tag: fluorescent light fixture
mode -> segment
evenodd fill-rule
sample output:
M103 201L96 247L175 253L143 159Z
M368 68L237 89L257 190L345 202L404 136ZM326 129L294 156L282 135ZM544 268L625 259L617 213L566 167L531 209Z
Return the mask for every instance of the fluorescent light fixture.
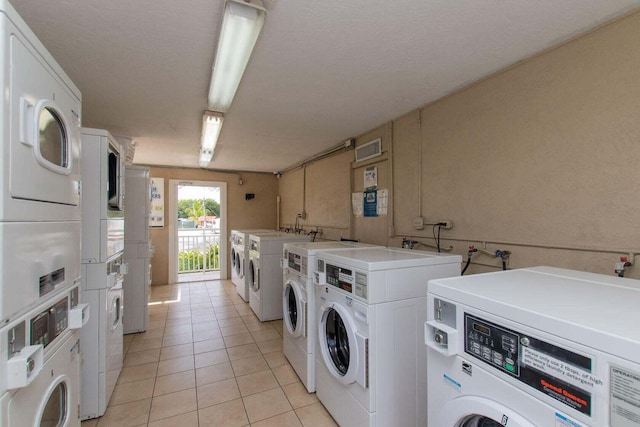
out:
M223 115L220 113L209 111L205 111L203 118L200 156L199 161L200 167L206 167L210 163L221 129L223 122Z
M234 0L226 0L222 24L214 63L208 100L210 110L226 113L229 109L263 25L267 10L257 5L246 2Z

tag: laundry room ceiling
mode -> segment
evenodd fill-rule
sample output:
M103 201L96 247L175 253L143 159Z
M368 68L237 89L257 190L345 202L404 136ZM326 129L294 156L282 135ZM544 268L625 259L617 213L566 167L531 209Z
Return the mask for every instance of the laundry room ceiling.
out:
M505 67L558 44L640 6L640 0L426 0L422 1L394 0L270 0L264 28L224 124L210 167L216 169L273 172L295 165L310 156L412 110ZM116 135L128 136L139 142L133 162L140 164L198 167L201 128L223 8L223 0L10 0L17 10L83 93L82 126L104 128Z

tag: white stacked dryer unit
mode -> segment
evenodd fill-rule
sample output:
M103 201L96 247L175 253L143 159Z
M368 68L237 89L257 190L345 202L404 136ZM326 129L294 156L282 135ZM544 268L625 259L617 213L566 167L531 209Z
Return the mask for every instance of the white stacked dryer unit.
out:
M316 396L340 426L425 426L427 422L426 400L427 396L427 369L426 348L423 344L427 283L430 279L460 275L461 256L388 248L363 248L365 249L320 252L317 256L316 289L316 302L318 325L318 347L316 351Z
M127 309L123 316L123 329L125 334L147 331L149 288L151 284L151 244L149 236L149 216L151 199L150 184L150 168L137 166L126 166L125 176L126 200L125 222L124 226L125 232L124 261L128 266L128 272L124 280L124 299L127 305Z
M316 270L317 260L317 254L322 251L376 247L368 244L343 241L325 241L323 242L301 242L285 243L283 247L283 288L282 301L284 318L283 327L283 350L285 355L303 383L309 393L315 392L315 353L317 338L314 274Z
M0 209L0 359L0 426L38 426L42 425L79 426L79 369L81 357L77 331L88 314L87 310L79 305L81 225L80 190L80 127L81 93L9 3L0 0L0 77L4 95L0 104Z
M283 232L270 232L272 233L254 234L249 235L249 264L246 275L247 283L249 287L249 305L261 322L283 318L282 294L282 267L281 263L284 243L295 242L309 242L311 236L291 234Z
M82 366L82 383L81 420L103 416L122 367L123 359L123 281L128 267L123 261L124 239L124 161L120 144L107 131L82 128L82 168L83 190L82 217L82 281L83 301L89 303L92 316L82 331L82 340L84 352L84 362Z
M275 232L275 230L261 229L239 229L237 230L231 230L230 236L231 250L231 279L236 288L237 292L245 302L249 302L249 287L245 279L246 269L249 263L249 234L270 233Z
M80 280L81 211L80 204L80 125L81 93L9 3L3 0L0 4L0 76L4 95L0 104L0 143L2 154L0 158L0 301L0 324L4 325L27 311L59 290L71 287Z
M429 426L448 427L484 426L531 427L551 426L574 427L638 427L640 423L640 281L547 267L532 268L430 281L429 286L425 338L428 349L428 390Z

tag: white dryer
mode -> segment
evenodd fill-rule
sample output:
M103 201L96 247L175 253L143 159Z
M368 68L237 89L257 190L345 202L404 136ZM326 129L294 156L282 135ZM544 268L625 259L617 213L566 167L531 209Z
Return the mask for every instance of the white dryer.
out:
M0 5L0 54L3 95L0 105L0 117L1 123L0 146L3 154L0 158L0 221L79 221L81 217L80 204L80 135L81 93L31 30L7 1L2 1Z
M82 383L81 420L103 416L121 370L123 362L123 313L124 309L123 292L123 284L126 265L121 263L121 258L119 257L108 263L83 264L82 285L82 301L89 304L92 315L89 321L83 329L81 338L84 351L84 360L82 366Z
M428 348L428 387L429 426L447 427L472 426L542 427L547 426L578 427L625 427L640 426L640 301L640 281L547 267L532 268L430 281L429 286L425 338Z
M125 170L121 144L115 140L109 132L98 129L82 128L82 171L83 189L82 212L82 263L105 263L124 250L124 204Z
M369 244L341 241L327 241L323 242L301 242L285 243L283 247L283 289L282 300L284 316L283 329L283 341L284 353L309 393L315 392L315 351L317 338L314 275L316 268L317 255L320 251L375 247Z
M281 263L284 243L293 242L310 242L310 236L281 232L270 232L272 233L254 234L249 235L249 264L245 278L249 287L249 299L250 307L261 321L283 319L282 292L283 280Z
M462 256L389 248L365 248L349 250L320 252L317 256L318 270L315 274L318 329L318 347L316 351L316 392L319 399L338 424L344 426L426 426L427 369L426 348L423 344L427 281L434 278L459 276Z
M246 270L249 263L249 251L248 247L250 234L265 233L272 233L276 230L260 229L238 229L230 231L231 255L231 279L236 288L237 292L245 302L249 302L249 287L245 280Z

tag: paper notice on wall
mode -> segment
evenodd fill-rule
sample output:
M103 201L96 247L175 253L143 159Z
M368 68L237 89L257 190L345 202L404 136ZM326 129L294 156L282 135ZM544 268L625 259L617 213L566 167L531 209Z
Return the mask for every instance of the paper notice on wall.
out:
M149 219L149 226L155 228L160 227L164 227L164 178L152 178L150 179L151 185L151 199Z
M378 182L377 166L372 166L365 168L364 173L364 188L368 190L371 189L376 189Z
M377 190L368 190L364 192L363 200L364 198L364 217L374 217L378 216L377 211Z
M388 190L384 189L385 190L378 190L377 195L377 213L379 216L383 215L387 215L388 211Z
M361 192L356 192L352 193L352 207L353 215L357 217L362 217L364 212L363 197L363 193Z

